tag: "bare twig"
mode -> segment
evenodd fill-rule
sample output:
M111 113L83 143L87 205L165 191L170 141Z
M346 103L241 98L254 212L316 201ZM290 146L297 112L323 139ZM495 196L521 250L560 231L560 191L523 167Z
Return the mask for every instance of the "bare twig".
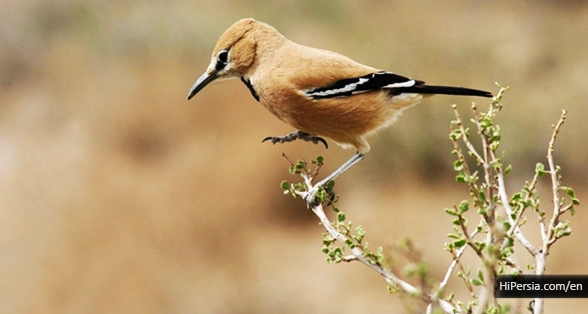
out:
M548 146L547 159L549 167L549 172L551 180L552 190L553 213L548 226L546 228L544 219L540 221L541 231L541 235L543 242L541 250L535 255L536 263L536 268L535 272L537 275L541 275L545 273L546 263L546 257L549 253L549 249L556 239L555 231L561 215L566 211L562 209L562 204L559 193L561 186L561 178L559 172L559 168L555 165L553 156L555 143L561 127L563 124L567 116L567 112L563 110L559 120L553 129L552 135ZM542 298L535 298L533 308L535 314L542 314L544 310L544 303Z

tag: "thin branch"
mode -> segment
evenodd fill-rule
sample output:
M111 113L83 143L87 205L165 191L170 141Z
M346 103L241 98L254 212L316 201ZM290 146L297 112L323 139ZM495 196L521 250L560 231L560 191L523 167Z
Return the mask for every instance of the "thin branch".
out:
M554 229L562 213L561 208L562 204L559 196L560 180L559 170L556 168L553 157L555 142L560 129L564 122L567 116L567 112L563 110L559 120L555 126L548 146L547 161L548 159L550 177L551 177L552 186L553 202L553 214L551 218L546 238L550 241L554 235L553 236ZM548 244L543 247L546 252L551 244Z
M467 247L468 246L463 246L457 250L454 254L454 257L444 277L444 278L440 284L439 287L435 293L436 296L440 295L440 294L447 285L450 277L452 274L455 268L458 264L461 257L464 253ZM476 228L469 236L470 239L477 235L478 233L478 229Z
M509 202L509 198L506 191L506 186L504 178L504 172L501 168L497 173L498 187L498 193L502 203L502 206L506 213L508 219L511 224L513 233L519 242L534 256L538 254L537 250L531 242L525 237L520 229L519 225L512 219L513 210L510 206Z
M468 150L476 160L477 164L481 164L485 161L484 160L477 151L474 145L469 141L468 136L468 131L464 126L459 112L457 109L457 105L453 104L452 108L454 111L454 116L455 114L457 124L462 134L462 140L468 149Z
M475 243L468 233L467 228L463 220L463 216L460 214L458 217L460 223L459 223L462 233L464 236L466 240L466 242L483 261L484 258L483 254L482 252ZM475 234L478 232L474 233Z

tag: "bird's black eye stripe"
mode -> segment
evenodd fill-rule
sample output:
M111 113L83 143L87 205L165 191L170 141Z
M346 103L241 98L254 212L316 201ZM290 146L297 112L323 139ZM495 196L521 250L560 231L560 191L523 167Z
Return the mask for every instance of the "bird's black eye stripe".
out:
M216 70L219 70L224 69L228 62L228 55L229 51L227 50L223 50L218 54L217 58L217 62L215 66Z

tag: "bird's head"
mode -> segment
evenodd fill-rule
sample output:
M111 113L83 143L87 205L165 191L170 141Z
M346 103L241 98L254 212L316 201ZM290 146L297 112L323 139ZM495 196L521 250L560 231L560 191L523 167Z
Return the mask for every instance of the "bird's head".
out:
M241 77L247 72L254 62L256 55L256 41L253 29L259 28L262 23L250 18L246 18L238 21L225 31L219 39L213 51L210 64L204 74L199 77L190 90L188 100L198 93L202 89L211 82L215 80Z

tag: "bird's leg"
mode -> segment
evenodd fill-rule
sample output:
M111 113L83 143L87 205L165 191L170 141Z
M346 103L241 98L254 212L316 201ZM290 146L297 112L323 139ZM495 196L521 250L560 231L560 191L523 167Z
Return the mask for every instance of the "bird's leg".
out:
M315 144L321 143L325 145L326 148L328 148L328 144L327 144L326 140L319 136L311 134L298 130L283 136L272 137L272 136L264 138L262 141L263 142L270 140L272 144L281 143L291 142L299 139L304 141L311 142Z
M366 154L362 154L357 151L353 156L342 165L336 170L324 179L319 182L313 186L313 188L308 191L305 199L309 205L313 205L317 204L316 198L316 194L319 188L324 185L328 182L335 179L346 171L354 165L365 158Z

